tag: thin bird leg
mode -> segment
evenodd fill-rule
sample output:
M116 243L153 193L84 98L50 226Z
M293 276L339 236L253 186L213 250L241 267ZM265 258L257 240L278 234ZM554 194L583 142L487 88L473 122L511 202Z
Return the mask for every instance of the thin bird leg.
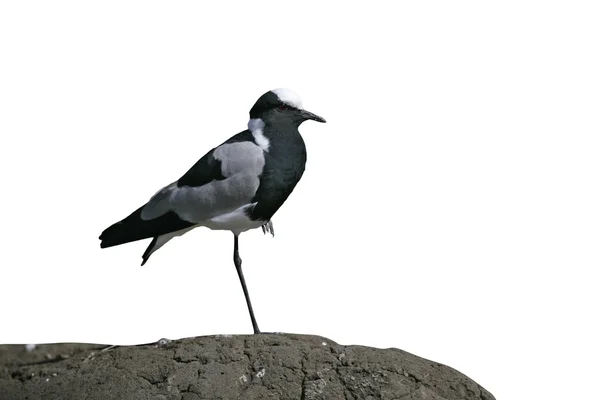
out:
M238 246L238 235L234 234L234 263L241 283L247 304L255 335L261 333L259 329L254 315L252 306L242 270L242 266L241 268L242 261L239 255Z

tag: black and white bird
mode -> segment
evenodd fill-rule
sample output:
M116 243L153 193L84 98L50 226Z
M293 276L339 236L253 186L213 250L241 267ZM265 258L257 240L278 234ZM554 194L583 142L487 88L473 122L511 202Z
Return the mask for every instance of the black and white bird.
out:
M290 89L276 89L263 94L252 107L247 130L242 131L208 152L179 179L161 189L144 205L127 217L104 230L100 236L101 249L148 238L153 238L142 257L144 265L152 254L174 237L182 235L194 228L203 226L215 230L230 230L234 237L233 259L244 293L253 327L254 333L260 333L254 314L242 270L238 247L239 235L243 232L260 227L274 235L271 219L292 192L303 175L307 156L305 144L297 128L306 120L326 122L323 118L303 109L300 97Z

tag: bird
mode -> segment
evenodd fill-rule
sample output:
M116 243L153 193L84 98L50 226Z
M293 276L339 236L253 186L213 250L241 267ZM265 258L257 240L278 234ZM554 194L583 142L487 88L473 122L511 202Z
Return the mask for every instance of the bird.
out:
M305 170L307 155L305 143L298 129L303 122L310 120L325 123L325 119L304 109L299 95L291 89L279 88L264 93L250 109L247 129L234 135L208 152L177 180L157 191L147 202L125 218L105 229L99 237L102 249L145 239L153 238L142 256L142 266L149 260L150 256L172 239L198 227L204 227L214 230L227 230L233 233L233 260L244 294L254 333L261 333L255 317L242 269L242 260L239 254L239 237L242 233L258 227L274 236L273 216L285 202L300 180Z

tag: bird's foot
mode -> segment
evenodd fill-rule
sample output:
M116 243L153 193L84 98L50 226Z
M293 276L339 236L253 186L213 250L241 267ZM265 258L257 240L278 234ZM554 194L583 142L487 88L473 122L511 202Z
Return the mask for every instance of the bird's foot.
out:
M273 224L271 220L268 220L266 223L261 226L261 228L263 232L263 234L270 233L274 238L274 228Z

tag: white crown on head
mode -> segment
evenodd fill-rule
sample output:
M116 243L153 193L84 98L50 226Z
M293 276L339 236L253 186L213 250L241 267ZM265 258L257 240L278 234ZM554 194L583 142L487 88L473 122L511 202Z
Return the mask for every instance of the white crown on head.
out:
M277 96L282 102L291 106L295 108L302 109L302 101L299 95L290 89L282 88L272 90L273 93L277 95Z

